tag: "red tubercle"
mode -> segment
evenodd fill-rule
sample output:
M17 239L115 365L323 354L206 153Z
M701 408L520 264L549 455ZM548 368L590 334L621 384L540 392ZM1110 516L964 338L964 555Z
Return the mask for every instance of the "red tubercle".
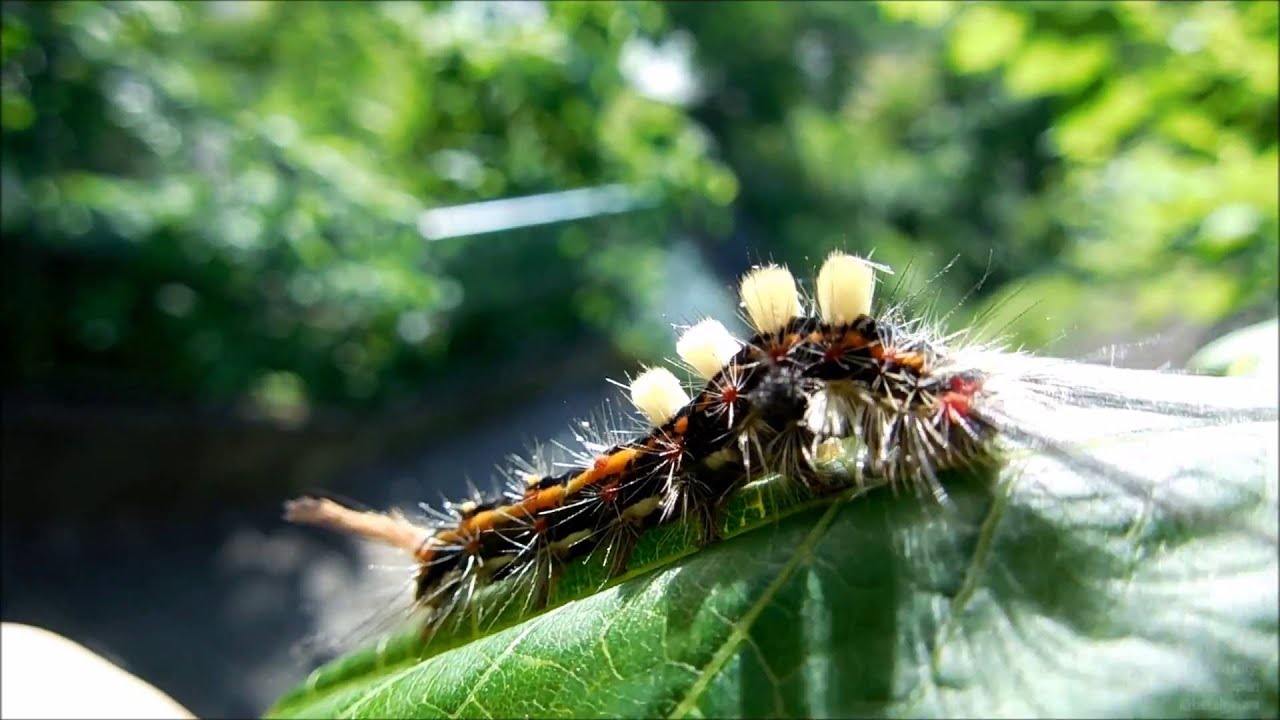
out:
M770 342L766 352L767 356L774 362L779 362L788 356L799 342L802 340L801 336L795 333L789 333L777 338L775 342Z
M948 385L948 390L939 396L939 400L942 411L950 414L954 417L963 418L968 416L974 395L981 390L983 384L981 379L964 377L958 375L951 378Z
M943 411L954 416L965 417L968 415L970 408L971 395L966 395L961 393L948 391L950 392L943 393L939 399Z
M950 391L960 393L969 396L976 394L981 389L983 384L981 379L975 378L968 378L958 375L951 378L949 384Z
M617 502L620 490L619 483L615 482L604 486L601 490L599 496L600 500L605 503L611 505Z

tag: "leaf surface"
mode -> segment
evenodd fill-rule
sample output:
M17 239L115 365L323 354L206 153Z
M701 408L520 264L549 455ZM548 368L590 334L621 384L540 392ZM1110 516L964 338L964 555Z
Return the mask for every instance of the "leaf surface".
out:
M998 473L954 475L946 479L951 501L947 507L926 507L914 496L881 490L800 506L799 510L603 590L457 647L419 659L410 636L334 662L269 711L278 717L757 716L1275 716L1278 711L1278 619L1276 531L1276 422L1256 422L1124 433L1119 424L1109 441L1086 449L1091 458L1142 477L1153 498L1166 493L1194 503L1195 513L1181 514L1082 468L1035 454L1009 460ZM767 510L746 492L736 501L739 518ZM1093 409L1087 414L1101 431L1120 410Z

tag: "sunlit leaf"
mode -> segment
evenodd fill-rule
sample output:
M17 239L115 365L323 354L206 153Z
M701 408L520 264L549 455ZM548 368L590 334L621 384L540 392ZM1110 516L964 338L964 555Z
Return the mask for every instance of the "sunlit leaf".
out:
M1277 429L1274 422L1122 434L1120 420L1114 442L1089 448L1092 458L1143 472L1156 498L1172 492L1195 503L1196 513L1172 516L1102 478L1037 456L1011 461L994 485L983 474L950 477L952 507L925 511L916 498L882 492L820 505L717 544L677 562L451 650L419 660L405 640L334 662L268 712L273 717L487 717L970 716L1134 716L1173 717L1274 715L1277 709L1277 560L1275 554ZM1096 432L1123 410L1088 410Z
M950 62L960 72L981 72L993 69L1009 60L1022 43L1028 21L1027 17L1013 9L1009 9L993 4L978 4L970 7L958 17L950 33L948 50Z
M1027 43L1010 65L1006 79L1010 91L1017 96L1027 97L1049 94L1066 94L1082 89L1104 73L1111 59L1111 45L1106 39L1094 37L1065 39L1050 36L1037 38Z

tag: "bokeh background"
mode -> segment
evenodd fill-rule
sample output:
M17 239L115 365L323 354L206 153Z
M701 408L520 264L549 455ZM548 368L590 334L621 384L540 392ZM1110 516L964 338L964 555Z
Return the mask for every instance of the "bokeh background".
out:
M531 440L564 436L572 420L620 398L604 380L673 354L673 324L734 314L733 279L754 261L774 258L805 274L835 247L894 264L959 327L982 314L1015 344L1074 358L1120 342L1119 363L1179 367L1212 338L1277 316L1277 3L1048 2L610 3L602 2L5 2L0 11L3 279L3 619L50 627L106 655L203 716L258 714L316 662L306 639L357 617L374 569L352 542L282 525L279 502L306 487L330 488L377 507L431 501L489 481L494 463Z

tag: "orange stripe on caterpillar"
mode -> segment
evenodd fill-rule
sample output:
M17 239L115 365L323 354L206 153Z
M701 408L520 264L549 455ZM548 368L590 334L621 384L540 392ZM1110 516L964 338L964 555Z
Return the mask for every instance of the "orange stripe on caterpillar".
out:
M594 467L570 479L566 486L567 494L575 494L585 487L595 483L602 479L622 473L634 461L641 451L637 448L627 447L597 458Z
M529 517L539 512L558 507L566 498L579 492L585 487L606 478L622 473L641 451L636 448L627 447L598 458L592 467L570 478L567 483L526 491L526 497L517 503L497 507L463 518L456 529L440 531L435 537L440 541L447 544L462 542L477 533L496 528L504 523Z

